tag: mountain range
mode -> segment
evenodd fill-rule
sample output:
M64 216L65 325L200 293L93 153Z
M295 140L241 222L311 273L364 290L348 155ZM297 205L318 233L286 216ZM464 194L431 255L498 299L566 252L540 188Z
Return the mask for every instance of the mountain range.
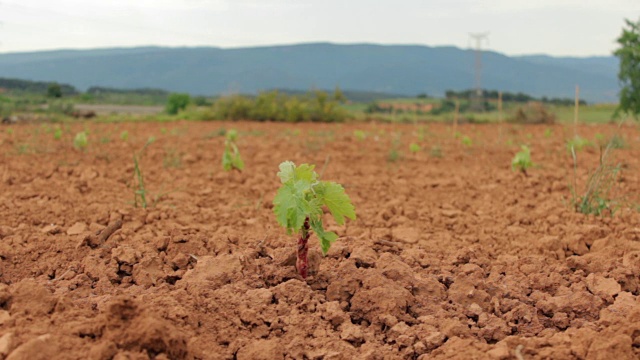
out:
M0 77L67 83L84 90L92 86L120 88L157 88L200 95L213 95L235 93L249 93L276 88L295 89L332 89L337 86L345 90L367 91L412 96L422 93L441 97L446 90L460 90L473 88L475 83L475 51L453 47L433 47L417 45L396 45L311 43L306 44L236 48L198 47L146 47L81 50L64 50L0 54ZM616 102L619 89L617 78L618 60L612 56L590 57L553 57L544 55L510 56L485 50L482 54L482 88L525 93L535 96L573 98L576 84L580 86L581 98L591 102Z

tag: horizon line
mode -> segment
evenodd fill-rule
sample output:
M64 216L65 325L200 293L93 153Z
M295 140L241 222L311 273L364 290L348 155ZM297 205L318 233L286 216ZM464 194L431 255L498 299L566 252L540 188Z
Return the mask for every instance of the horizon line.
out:
M118 50L129 50L150 48L163 49L208 49L231 50L288 47L315 45L350 46L369 46L392 47L418 47L438 49L441 48L454 48L463 51L474 51L474 48L465 48L454 45L431 45L412 43L386 43L364 42L355 42L343 43L328 41L313 41L309 42L304 42L286 43L263 45L257 45L235 46L225 47L213 45L167 45L147 44L143 45L92 47L80 48L72 48L66 47L47 49L41 49L0 52L0 56L7 55L33 54L35 53L72 52ZM542 56L556 58L574 58L578 59L614 57L616 55L611 54L579 55L555 55L544 53L509 54L493 49L484 49L483 52L494 53L510 57L527 57Z

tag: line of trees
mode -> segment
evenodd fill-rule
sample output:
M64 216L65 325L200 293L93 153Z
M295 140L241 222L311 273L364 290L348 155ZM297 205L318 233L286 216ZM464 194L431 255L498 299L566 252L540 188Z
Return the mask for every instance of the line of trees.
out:
M32 81L19 79L5 78L0 78L0 88L6 89L12 91L17 91L29 93L49 94L51 89L62 96L70 95L74 95L79 93L77 89L71 85L65 84L60 84L53 82Z
M169 96L170 92L162 89L150 88L124 89L97 86L93 86L88 89L86 93L94 95L98 95L107 93L116 94L134 94L156 96Z
M539 98L520 92L513 93L511 92L502 92L502 100L505 102L510 102L525 103L535 101L553 105L573 105L575 100L571 98L551 98L544 96ZM476 95L476 89L469 89L468 90L458 91L448 90L444 93L447 99L473 99ZM499 97L499 91L495 90L490 90L482 89L482 97L486 100L497 100ZM587 101L581 100L578 102L582 105L586 105Z

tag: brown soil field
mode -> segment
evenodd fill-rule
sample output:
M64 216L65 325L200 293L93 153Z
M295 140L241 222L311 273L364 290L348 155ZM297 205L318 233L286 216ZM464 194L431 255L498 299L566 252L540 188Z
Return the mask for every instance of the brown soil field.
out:
M574 165L564 141L573 136L573 128L561 126L461 125L457 130L473 139L471 146L461 144L447 125L427 125L421 142L416 125L225 123L130 123L104 124L87 122L65 125L62 140L55 140L50 125L16 125L0 128L0 359L240 359L639 359L640 351L640 215L635 206L622 208L612 216L587 216L576 212L570 204ZM325 223L341 236L323 259L317 239L312 235L312 274L303 282L291 262L297 241L277 225L271 204L279 185L278 166L283 160L327 166L322 179L342 182L356 207L357 219L338 227L327 214ZM632 205L640 192L640 131L635 126L582 126L577 130L583 138L594 139L599 132L607 138L619 130L628 146L612 154L623 170L612 194ZM217 134L220 127L239 129L238 145L247 166L243 173L222 171L221 160L224 138ZM147 209L133 207L134 155L152 134L157 138L140 158L150 205ZM597 145L578 152L577 182L580 190L600 159ZM531 145L534 166L527 176L511 170L511 160L522 142ZM89 147L83 152L72 148L74 133L84 130L89 132ZM387 159L395 138L400 138L402 157L393 163ZM369 134L363 142L352 136L356 128ZM420 142L422 151L410 154L409 142ZM123 129L129 132L128 142L119 138Z

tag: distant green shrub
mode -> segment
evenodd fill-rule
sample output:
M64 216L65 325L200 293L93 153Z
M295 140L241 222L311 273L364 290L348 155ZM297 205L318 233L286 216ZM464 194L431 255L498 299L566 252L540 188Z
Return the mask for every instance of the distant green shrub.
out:
M186 109L190 102L191 102L191 98L189 94L183 93L174 93L169 96L167 101L166 108L166 112L171 115L175 115L180 111Z
M301 96L290 96L274 91L260 93L255 97L251 97L236 95L218 99L213 106L213 118L221 120L243 120L290 122L343 122L347 116L347 112L341 107L339 102L325 92L319 91Z
M194 105L199 106L211 106L212 104L206 97L202 96L196 96L198 97L194 97L193 101Z
M62 90L61 86L57 83L50 83L47 89L47 96L51 98L61 98L62 96Z
M73 144L75 148L79 150L83 150L87 148L88 144L88 140L87 133L84 131L76 134Z
M48 102L47 112L52 113L70 115L74 112L74 104L72 103L60 100L52 100Z

